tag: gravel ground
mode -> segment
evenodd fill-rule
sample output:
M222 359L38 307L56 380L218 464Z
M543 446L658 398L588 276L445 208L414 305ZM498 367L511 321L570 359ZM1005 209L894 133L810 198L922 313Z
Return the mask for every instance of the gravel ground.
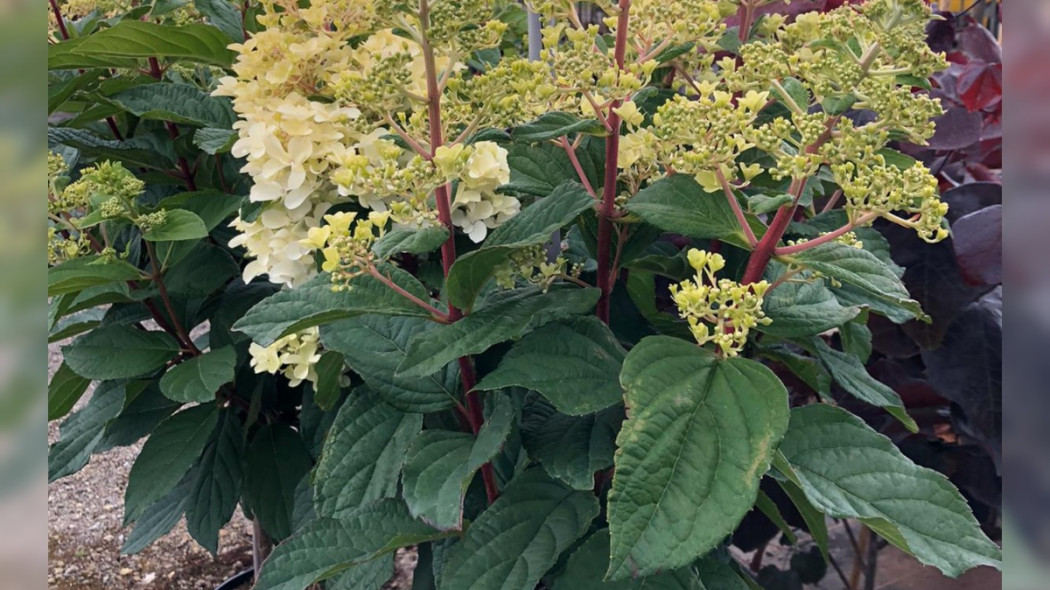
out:
M189 536L183 523L136 555L122 555L119 551L131 527L123 528L123 495L129 471L141 447L141 442L136 445L114 449L94 456L80 472L48 485L48 589L56 590L210 590L226 579L251 566L251 525L238 510L230 524L220 532L219 555L212 556ZM398 552L394 577L384 588L394 590L411 587L412 574L416 561L415 550ZM49 345L49 378L61 363L60 343ZM49 444L57 441L59 420L48 425ZM77 405L82 407L91 392Z

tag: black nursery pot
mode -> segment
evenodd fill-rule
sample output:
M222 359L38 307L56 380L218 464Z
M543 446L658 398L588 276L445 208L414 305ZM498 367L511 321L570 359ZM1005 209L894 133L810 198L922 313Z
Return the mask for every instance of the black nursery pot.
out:
M253 580L254 573L254 569L249 568L229 578L216 587L215 590L236 590L249 588Z

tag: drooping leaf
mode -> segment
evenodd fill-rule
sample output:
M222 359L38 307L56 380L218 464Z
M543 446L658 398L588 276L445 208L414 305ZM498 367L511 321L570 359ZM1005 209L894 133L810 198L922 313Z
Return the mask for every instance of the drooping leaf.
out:
M293 537L278 545L265 564L254 590L302 590L312 584L332 577L350 568L389 553L400 547L412 545L443 537L443 534L418 520L412 518L403 502L395 499L384 499L361 507L339 519L321 518L308 524Z
M620 378L627 395L628 418L618 436L615 472L609 499L609 519L612 538L612 557L607 575L610 580L644 575L684 566L713 548L736 527L755 502L760 479L769 466L776 445L788 426L787 390L771 371L757 362L739 358L721 359L687 341L658 336L644 339L628 355Z
M483 379L474 389L489 390L517 386L541 393L563 413L577 415L589 414L606 408L622 400L622 392L618 379L625 352L610 329L596 318L582 318L571 322L550 324L526 335L504 356L498 368Z
M827 276L858 288L873 297L904 308L910 311L916 319L925 319L925 315L917 302L912 300L905 286L888 265L866 250L835 242L830 242L789 257L791 262L819 272Z
M398 367L397 374L408 377L433 374L449 363L460 357L483 352L495 344L520 337L529 327L588 312L597 301L599 293L597 289L552 288L545 294L532 287L511 292L459 321L416 336L410 340L405 360Z
M848 392L861 400L884 409L899 420L912 432L918 432L918 426L908 414L899 395L890 387L872 377L859 359L852 355L831 348L821 338L814 338L812 342L817 355L836 381Z
M825 560L829 560L829 536L826 516L812 505L802 490L794 481L786 480L778 480L778 483L790 499L803 519L810 534Z
M584 533L599 510L598 501L591 493L576 491L551 479L541 470L530 470L518 476L495 502L474 521L461 541L452 548L445 563L440 584L441 590L531 590L562 553Z
M138 553L158 539L172 530L182 517L188 502L191 487L197 471L192 469L184 475L179 483L162 498L144 510L142 514L136 521L132 530L128 535L121 549L121 554L128 555Z
M244 17L234 4L225 0L194 0L194 6L200 13L206 17L208 22L227 35L232 42L244 42Z
M214 555L218 552L219 531L231 518L240 498L243 478L242 467L244 448L243 425L235 412L227 410L223 412L212 440L205 450L187 497L186 514L186 523L189 534L199 543Z
M120 141L105 139L86 129L76 129L68 127L49 127L47 131L49 144L59 144L71 147L88 155L114 160L140 167L165 171L173 166L175 156L172 144L159 143L154 136L148 135L133 137Z
M51 482L76 472L86 465L92 453L102 438L106 425L120 413L125 401L125 385L119 382L105 381L97 386L88 402L83 408L69 416L60 426L60 438L48 451L48 481Z
M405 463L403 494L411 513L439 530L461 529L463 524L463 498L476 471L498 453L509 433L514 411L508 397L498 397L494 414L487 419L476 438L466 433L443 430L426 430L418 436L409 449Z
M408 447L419 433L422 426L422 415L399 412L365 387L356 389L349 400L341 407L331 428L316 469L314 497L315 510L321 517L337 517L370 502L395 495L402 466Z
M643 189L628 201L627 209L652 224L667 232L677 233L694 238L717 238L744 248L750 247L724 194L707 193L691 176L676 174L660 180ZM762 226L757 220L749 219L757 236Z
M240 268L236 260L225 250L206 241L201 241L196 243L182 259L166 272L164 279L170 293L190 297L201 297L210 295L223 287L240 274Z
M86 379L76 374L64 362L58 369L50 381L48 388L48 422L62 417L69 413L91 383L91 379Z
M207 127L196 130L193 137L193 141L194 145L209 155L215 155L229 152L238 138L237 132L229 129L213 128Z
M209 351L200 356L189 359L172 368L161 378L159 383L162 393L171 400L185 403L194 402L202 403L214 399L217 391L223 385L232 381L235 375L236 353L234 347L225 347L220 349Z
M179 352L180 348L174 338L164 332L141 330L127 325L113 325L98 328L76 339L73 343L62 348L63 357L70 368L77 374L89 379L127 379L146 374L162 367Z
M326 324L321 327L321 340L326 348L343 354L347 364L388 404L405 412L430 413L450 408L455 405L458 395L459 370L456 363L449 363L442 371L423 377L406 377L396 374L396 369L405 358L409 340L415 335L438 329L437 324L421 318L372 315L363 315Z
M299 483L311 468L312 460L305 443L297 432L282 424L270 424L262 427L253 437L246 451L244 492L253 512L266 532L276 539L287 538L292 532L292 520L295 504L295 492Z
M297 288L279 292L255 305L239 320L234 324L233 328L248 335L258 344L266 347L282 336L335 320L366 314L375 314L426 317L430 314L409 301L370 275L359 276L351 281L349 290L333 291L330 274L322 273ZM430 297L425 287L405 271L392 267L382 267L381 272L388 274L395 283L423 301Z
M523 443L530 456L539 461L550 475L576 489L589 490L595 486L594 475L596 471L612 466L615 449L616 434L623 419L623 410L619 407L609 408L596 413L580 416L570 416L558 413L552 405L540 399L526 406L521 432Z
M1001 551L985 536L965 500L944 475L914 464L902 454L890 440L869 428L863 421L842 409L819 404L793 410L790 428L781 445L781 449L796 474L807 497L819 509L834 517L860 519L889 541L927 565L935 567L954 578L973 566L984 565L1001 568Z
M217 424L219 414L217 405L213 403L193 407L169 417L160 424L143 446L129 473L127 488L125 492L125 523L138 518L146 508L167 494L198 459Z
M594 201L579 183L568 181L559 185L547 196L538 200L492 232L480 248L461 257L452 266L445 286L450 304L469 310L480 291L493 275L497 267L509 260L510 255L524 247L542 244L549 241L552 233L571 222L581 213L594 205Z
M393 229L377 240L371 250L381 259L386 259L395 254L403 253L416 254L424 254L436 250L447 240L448 232L444 227L427 227L419 229Z
M150 433L163 421L181 407L181 403L172 401L162 395L156 380L143 387L141 382L132 382L127 388L127 400L123 409L116 418L106 425L104 436L96 451L101 452L115 447L131 445Z

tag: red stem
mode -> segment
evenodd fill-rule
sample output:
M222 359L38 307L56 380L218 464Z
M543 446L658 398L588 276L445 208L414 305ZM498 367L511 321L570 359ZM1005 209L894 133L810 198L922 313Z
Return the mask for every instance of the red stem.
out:
M607 325L610 321L610 301L615 269L610 268L611 262L610 256L612 225L612 218L615 209L616 187L618 175L618 149L620 137L621 118L615 111L623 101L617 100L610 105L608 121L610 129L610 134L606 141L605 160L605 171L602 200L598 214L597 257L597 285L601 292L596 311L596 315ZM625 60L630 0L620 0L614 53L614 57L617 67L622 70Z
M741 284L748 284L760 281L770 260L774 254L776 247L793 218L800 195L805 186L805 180L796 180L789 191L794 197L793 203L780 208L753 252L749 258Z
M750 0L742 0L738 11L739 19L739 30L738 34L739 40L743 43L747 41L749 36L750 30L753 24L755 7Z
M570 144L566 136L561 136L560 141L562 146L569 158L582 184L591 196L597 199L597 195L582 167L576 155L574 147Z
M749 244L752 248L756 246L758 241L743 212L738 201L731 188L720 167L715 169L715 174L721 185L724 193L745 236Z
M425 29L429 27L429 9L428 0L419 0L422 33L421 48L424 59L426 79L431 158L444 141L441 123L440 98L434 54ZM435 199L439 220L449 231L449 237L441 247L443 272L446 278L456 258L454 237L455 233L452 221L449 186L445 184L435 188ZM477 382L477 378L471 359L467 357L462 357L458 360L460 368L460 375L468 410L466 417L475 436L476 436L484 422L480 401L473 390ZM488 500L490 504L497 499L499 492L491 462L486 462L481 469ZM455 322L464 316L463 312L454 305L449 304L448 320Z
M858 218L856 222L851 222L835 230L796 245L775 248L774 255L780 256L796 254L816 247L834 240L864 224L876 218L878 214L869 213Z
M68 40L70 36L60 9L56 0L49 0L49 3L56 18L60 33L64 40Z

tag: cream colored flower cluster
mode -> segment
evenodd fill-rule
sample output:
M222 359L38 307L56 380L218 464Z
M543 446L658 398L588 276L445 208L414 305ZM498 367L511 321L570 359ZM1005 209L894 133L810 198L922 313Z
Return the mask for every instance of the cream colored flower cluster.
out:
M440 147L434 157L435 164L448 180L459 179L459 185L452 203L452 222L459 227L475 242L480 242L486 237L488 230L497 227L520 211L520 203L516 198L495 192L498 187L509 182L510 172L506 150L493 142L484 141L468 146L460 145Z
M294 387L305 381L317 384L316 364L321 356L319 348L319 328L314 327L281 338L266 348L252 342L249 347L250 364L256 373L282 374L289 380L289 384Z

